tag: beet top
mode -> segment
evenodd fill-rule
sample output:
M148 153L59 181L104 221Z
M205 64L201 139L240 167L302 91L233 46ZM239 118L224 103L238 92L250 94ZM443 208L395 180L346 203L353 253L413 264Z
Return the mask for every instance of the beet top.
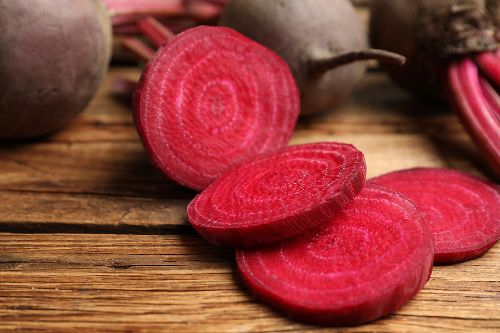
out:
M26 139L45 135L61 128L82 111L96 91L106 72L111 50L111 26L107 12L99 0L50 0L22 1L0 0L0 28L2 35L0 42L0 139Z
M500 45L500 0L417 0L413 1L375 0L372 6L371 39L374 46L407 56L407 65L398 68L388 65L386 68L393 79L402 86L417 95L445 96L455 108L472 138L487 158L496 174L500 177L500 56L497 51Z

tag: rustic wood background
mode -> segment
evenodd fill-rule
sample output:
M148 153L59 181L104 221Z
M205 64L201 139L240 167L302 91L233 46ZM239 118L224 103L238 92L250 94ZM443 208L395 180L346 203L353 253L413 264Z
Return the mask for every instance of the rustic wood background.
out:
M337 331L293 322L254 300L241 284L235 272L232 251L210 246L197 236L186 220L185 207L195 193L166 180L149 163L136 134L128 104L111 96L110 81L114 75L138 76L138 69L115 68L87 110L67 129L43 141L26 144L0 144L0 331L49 332L275 332ZM416 166L438 166L455 168L480 175L487 175L484 163L453 114L446 109L414 100L394 86L382 73L370 72L358 87L355 94L339 108L319 117L301 121L291 143L337 140L353 143L366 153L369 177L389 171ZM396 314L363 326L337 330L347 332L500 331L500 248L497 244L486 256L458 265L436 267L428 284L416 298Z

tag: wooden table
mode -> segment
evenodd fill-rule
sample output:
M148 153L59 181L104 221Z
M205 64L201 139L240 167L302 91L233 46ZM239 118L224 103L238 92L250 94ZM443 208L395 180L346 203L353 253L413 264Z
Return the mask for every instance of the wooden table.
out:
M186 221L185 206L195 194L167 180L150 165L138 140L127 104L113 98L110 93L110 78L118 73L136 77L139 72L129 69L114 69L100 92L83 115L64 131L44 141L28 144L0 145L0 331L59 332L250 332L318 331L323 329L290 321L255 301L241 284L235 271L232 251L212 247L199 238ZM451 167L478 174L484 173L484 164L455 117L443 107L435 107L415 101L390 83L382 73L371 72L359 86L354 96L340 107L325 115L299 123L292 143L333 140L351 142L366 153L368 176L375 176L388 171L417 166L436 166ZM476 260L452 266L436 267L429 282L417 298L395 314L367 325L338 331L355 332L500 331L500 248L498 244L488 254Z

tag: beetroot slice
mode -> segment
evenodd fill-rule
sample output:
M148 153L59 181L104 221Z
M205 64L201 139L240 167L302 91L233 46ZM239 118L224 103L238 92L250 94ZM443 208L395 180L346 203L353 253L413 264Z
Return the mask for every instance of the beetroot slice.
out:
M427 168L418 168L390 173L373 179L372 182L386 186L402 193L414 201L434 235L435 245L435 263L453 263L473 259L483 254L496 243L500 237L500 192L497 186L469 175L454 170Z
M135 119L139 134L152 160L167 176L184 185L197 190L203 189L225 172L248 159L263 153L275 151L288 143L299 114L299 94L287 64L273 52L228 28L200 26L186 31L175 36L159 49L144 71L135 98Z
M259 249L237 251L237 265L244 282L263 301L297 319L316 324L331 325L352 325L364 323L396 311L414 297L430 277L434 252L432 235L413 203L402 195L379 185L368 183L359 195L347 207L342 214L329 220L328 225L308 231L303 235L272 246Z
M195 229L208 241L214 244L238 247L246 247L278 241L298 234L310 228L327 222L330 217L340 212L361 190L365 182L366 168L363 154L351 145L339 143L316 143L287 147L276 153L265 156L243 165L217 180L191 202L188 207L188 218Z

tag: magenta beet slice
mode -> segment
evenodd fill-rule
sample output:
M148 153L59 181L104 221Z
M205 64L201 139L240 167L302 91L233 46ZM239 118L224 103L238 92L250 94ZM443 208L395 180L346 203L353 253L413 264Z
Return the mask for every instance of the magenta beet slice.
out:
M226 171L257 155L278 150L288 143L299 114L299 94L287 64L273 52L228 28L200 26L174 36L158 50L144 71L135 98L135 122L144 145L152 161L170 178L184 185L197 190L203 189Z
M499 187L475 177L454 170L429 168L418 168L394 172L376 178L370 181L385 186L400 192L414 201L434 235L435 245L435 263L453 263L473 259L483 254L497 242L500 237L500 194Z
M340 212L361 190L365 182L366 168L363 154L351 145L339 143L315 143L287 147L273 154L256 159L233 170L217 180L191 202L188 207L188 218L195 229L208 241L214 244L238 247L246 247L278 241L298 234L310 228L327 222L330 217Z
M313 229L302 235L268 247L237 251L237 265L243 280L258 298L295 319L322 325L356 325L372 320L396 311L414 297L430 277L434 252L432 235L413 203L399 193L378 185L368 183L362 191L346 208L342 214L329 220L326 226Z

